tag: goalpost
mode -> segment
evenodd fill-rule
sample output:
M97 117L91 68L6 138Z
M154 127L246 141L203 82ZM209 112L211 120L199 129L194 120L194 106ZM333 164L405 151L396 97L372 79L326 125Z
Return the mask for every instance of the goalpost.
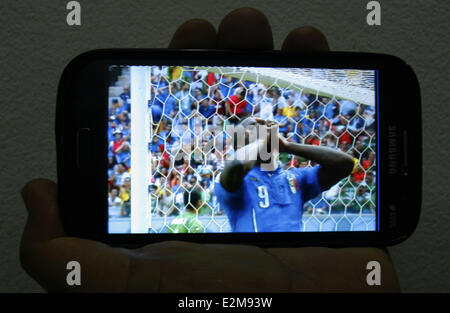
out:
M146 66L131 66L131 87L130 91L131 111L131 176L132 180L131 191L131 233L148 233L150 204L148 200L149 164L148 143L150 139L148 100L150 97L150 68Z

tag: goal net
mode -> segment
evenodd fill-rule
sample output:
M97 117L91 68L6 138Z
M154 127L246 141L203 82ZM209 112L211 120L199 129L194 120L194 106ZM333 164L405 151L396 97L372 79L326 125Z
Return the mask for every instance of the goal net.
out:
M301 69L246 67L133 66L120 68L118 77L110 89L110 109L115 98L117 107L131 103L131 124L126 131L131 153L128 164L124 163L114 150L114 136L124 128L122 124L123 116L115 118L115 112L110 112L110 120L115 119L115 129L111 131L110 155L111 159L109 204L116 207L115 215L110 213L109 232L131 232L172 233L181 232L230 232L231 228L225 210L221 206L214 192L214 184L224 167L229 151L233 149L233 139L227 130L246 117L253 116L275 121L280 125L279 133L289 141L301 144L327 146L344 152L354 157L353 173L303 205L302 231L359 231L376 230L376 145L375 72L370 70L322 69ZM302 157L280 153L280 166L285 169L315 166L313 162ZM122 176L134 178L129 194L128 210L123 209L127 202L120 198L126 179L116 179ZM131 85L131 99L119 93L126 84ZM194 215L186 213L186 207L196 207ZM236 104L238 95L241 100Z

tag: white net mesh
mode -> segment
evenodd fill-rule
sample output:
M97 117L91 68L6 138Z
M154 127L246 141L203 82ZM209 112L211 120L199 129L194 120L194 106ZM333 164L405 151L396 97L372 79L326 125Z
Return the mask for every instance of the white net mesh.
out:
M149 232L161 233L170 232L231 232L226 214L218 202L214 192L214 181L223 169L227 153L232 147L232 139L226 131L229 127L248 116L255 116L276 121L280 124L280 134L292 142L331 147L352 155L356 164L353 173L325 192L304 204L302 221L304 231L330 231L375 230L376 184L375 92L374 72L357 70L277 69L230 67L180 67L152 66L151 79L148 121L150 125L149 160L151 170L149 174ZM129 170L129 164L123 164L123 151L116 152L118 143L112 137L110 157L112 162L110 174L110 212L114 206L121 208L116 220L125 220L129 214L123 183L129 189L127 179L117 179ZM283 169L312 166L312 162L301 157L281 153L280 160ZM124 128L122 116L115 119L115 129L110 128L111 134ZM127 102L123 94L118 94L122 107ZM110 113L113 116L123 114L124 108ZM129 70L122 66L120 76L126 76ZM110 98L114 99L114 86L110 90ZM121 78L119 84L126 85L128 80ZM192 214L186 207L197 208Z

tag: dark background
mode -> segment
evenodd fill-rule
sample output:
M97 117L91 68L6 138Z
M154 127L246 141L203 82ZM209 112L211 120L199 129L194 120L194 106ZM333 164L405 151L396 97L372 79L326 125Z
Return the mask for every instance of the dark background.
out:
M85 51L98 48L166 47L175 29L187 19L198 17L209 19L217 28L222 17L233 9L245 6L257 7L267 15L272 25L275 46L278 50L290 29L302 25L314 25L326 33L332 50L375 52L393 54L407 61L415 70L421 85L423 106L424 170L423 195L423 212L417 229L410 239L400 245L390 248L403 290L414 292L450 292L450 248L449 161L450 141L447 137L449 130L449 35L448 2L424 0L416 1L381 1L381 26L367 26L366 21L366 0L338 1L334 0L310 1L293 0L285 1L211 1L201 0L163 1L143 1L81 0L81 26L67 26L66 21L66 0L24 1L3 0L0 4L0 94L1 98L0 135L0 292L38 292L42 290L20 267L18 252L20 237L26 218L26 211L18 192L28 179L35 177L56 178L54 131L55 102L58 80L66 64L75 56ZM80 186L79 197L83 197L83 186Z

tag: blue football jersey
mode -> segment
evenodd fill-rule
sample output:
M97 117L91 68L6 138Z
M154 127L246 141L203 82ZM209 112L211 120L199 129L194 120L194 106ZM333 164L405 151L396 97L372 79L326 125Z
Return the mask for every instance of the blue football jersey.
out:
M317 196L322 192L318 179L318 172L320 165L314 167L304 168L292 168L286 171L279 166L275 171L264 171L259 167L252 168L246 175L240 188L234 192L227 192L220 183L220 175L216 179L214 190L221 209L224 209L227 215L233 232L285 232L302 230L302 216L304 203Z

